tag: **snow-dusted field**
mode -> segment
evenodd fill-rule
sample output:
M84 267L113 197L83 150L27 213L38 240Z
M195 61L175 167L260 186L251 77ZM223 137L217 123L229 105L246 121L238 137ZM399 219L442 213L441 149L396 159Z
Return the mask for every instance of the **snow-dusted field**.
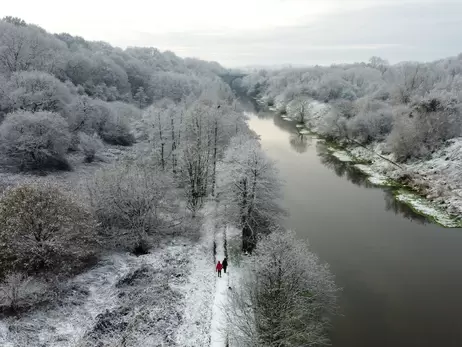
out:
M66 290L54 305L45 309L39 309L21 317L4 319L0 324L0 346L10 347L35 346L130 346L176 346L176 334L183 319L184 284L189 281L190 269L189 265L196 248L186 240L176 240L168 244L164 245L148 254L137 257L129 254L114 254L103 259L98 266L70 280L66 285Z

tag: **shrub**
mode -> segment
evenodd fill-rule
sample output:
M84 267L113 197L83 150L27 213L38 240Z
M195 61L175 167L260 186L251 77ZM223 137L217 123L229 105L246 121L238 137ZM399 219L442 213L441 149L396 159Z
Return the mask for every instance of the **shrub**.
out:
M132 252L136 249L145 251L148 247L148 235L152 235L162 227L162 220L174 205L173 199L170 195L170 191L173 184L168 177L162 174L157 174L149 168L130 163L119 164L97 172L93 180L88 183L92 207L99 222L109 238L113 241L115 247L129 248Z
M45 283L22 273L9 273L0 284L0 311L7 311L15 312L27 309L47 299L47 291L48 287Z
M388 139L389 146L396 155L398 160L403 161L413 158L419 158L425 156L439 148L444 142L462 134L462 124L460 106L457 100L449 95L428 96L428 97L413 101L412 108L401 107L395 109L395 117L393 130Z
M96 239L94 219L89 211L78 203L72 195L61 192L59 188L50 184L42 185L32 183L7 189L0 201L0 271L23 271L27 273L37 273L43 271L49 271L67 274L79 269L88 261L93 259Z
M0 150L7 164L21 171L46 170L69 170L70 166L65 156L71 142L71 137L68 131L68 125L64 119L56 113L44 112L31 113L29 112L16 112L8 115L6 119L0 126Z
M129 146L135 142L135 138L131 132L130 127L127 120L118 114L114 114L105 121L101 128L100 134L102 139L106 142L110 144L116 145Z
M358 114L349 121L348 126L351 135L360 142L365 143L369 143L373 141L378 141L383 140L391 133L393 122L392 110L384 103L379 101L366 99L358 101L357 104Z
M22 71L13 74L8 85L8 95L11 106L15 110L19 109L34 112L42 111L61 112L72 99L71 93L68 87L63 83L53 76L44 72L34 71Z
M86 162L89 163L93 162L96 156L104 147L103 143L99 137L96 133L90 136L85 133L79 133L79 149L84 153Z

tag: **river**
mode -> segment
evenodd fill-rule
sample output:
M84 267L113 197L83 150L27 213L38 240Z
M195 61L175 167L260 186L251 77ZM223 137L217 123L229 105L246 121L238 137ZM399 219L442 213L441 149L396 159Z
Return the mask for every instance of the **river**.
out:
M295 230L299 237L309 240L312 250L318 254L322 260L330 264L338 285L343 288L339 301L341 314L334 319L331 334L333 347L395 347L402 346L437 347L462 346L462 229L445 229L412 212L408 207L395 201L390 190L374 187L357 171L329 155L322 143L311 137L298 135L295 124L284 120L273 114L253 111L248 124L261 138L261 143L269 157L276 161L281 176L284 181L284 204L290 215L286 222L286 227Z

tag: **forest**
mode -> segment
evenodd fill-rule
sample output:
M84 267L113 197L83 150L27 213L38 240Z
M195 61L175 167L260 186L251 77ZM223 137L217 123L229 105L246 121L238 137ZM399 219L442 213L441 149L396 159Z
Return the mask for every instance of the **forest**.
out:
M399 161L425 157L448 141L461 135L462 120L460 116L460 104L462 88L462 55L429 63L407 62L391 65L385 60L378 57L372 57L368 63L334 65L329 67L291 68L273 71L263 70L251 74L240 81L240 87L245 89L250 95L259 97L268 105L280 108L291 107L300 121L310 121L310 109L306 103L307 98L331 105L331 112L318 124L314 124L323 133L334 139L354 139L363 144L385 140Z
M247 346L274 346L326 342L330 316L334 313L337 289L329 269L302 243L280 225L285 213L280 204L281 183L274 165L261 148L256 134L251 131L233 91L219 76L228 71L217 63L191 58L181 58L168 51L135 47L121 49L104 42L92 42L66 33L52 34L39 27L14 17L5 17L0 22L0 343L4 346L207 346L210 340L211 305L213 301L217 241L221 236L241 261L241 278L229 300L226 319L235 327L226 339ZM238 231L233 240L224 233L231 227Z
M402 62L394 65L379 57L372 57L368 63L362 63L253 71L243 78L234 82L236 88L259 100L263 105L305 125L311 130L362 155L357 148L363 147L388 159L389 163L376 166L375 170L404 184L412 186L422 195L443 205L453 214L460 214L462 210L462 199L460 157L462 129L461 103L462 99L462 55L426 63L416 62ZM374 161L379 157L367 155L363 160Z

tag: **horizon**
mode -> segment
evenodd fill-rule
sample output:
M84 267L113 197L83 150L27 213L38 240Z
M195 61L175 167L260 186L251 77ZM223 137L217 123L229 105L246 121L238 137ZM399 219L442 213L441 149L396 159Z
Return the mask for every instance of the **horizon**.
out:
M41 27L51 33L68 33L74 36L80 36L89 41L105 41L116 47L125 48L132 46L157 48L162 51L170 50L180 57L192 57L210 61L215 61L228 68L247 68L255 66L269 68L288 66L296 67L325 66L366 62L373 56L379 56L394 64L405 61L417 61L430 62L450 56L457 56L462 50L462 39L457 33L462 21L462 3L455 0L402 0L377 1L355 0L313 0L308 2L301 0L255 0L250 3L239 0L230 5L223 3L217 4L209 0L201 0L191 3L181 0L174 0L166 4L157 1L133 0L130 8L121 7L121 1L103 1L93 4L88 0L83 0L74 12L48 10L59 7L57 0L44 0L40 4L27 0L3 5L1 16L14 16ZM106 16L107 6L111 6L111 12Z

